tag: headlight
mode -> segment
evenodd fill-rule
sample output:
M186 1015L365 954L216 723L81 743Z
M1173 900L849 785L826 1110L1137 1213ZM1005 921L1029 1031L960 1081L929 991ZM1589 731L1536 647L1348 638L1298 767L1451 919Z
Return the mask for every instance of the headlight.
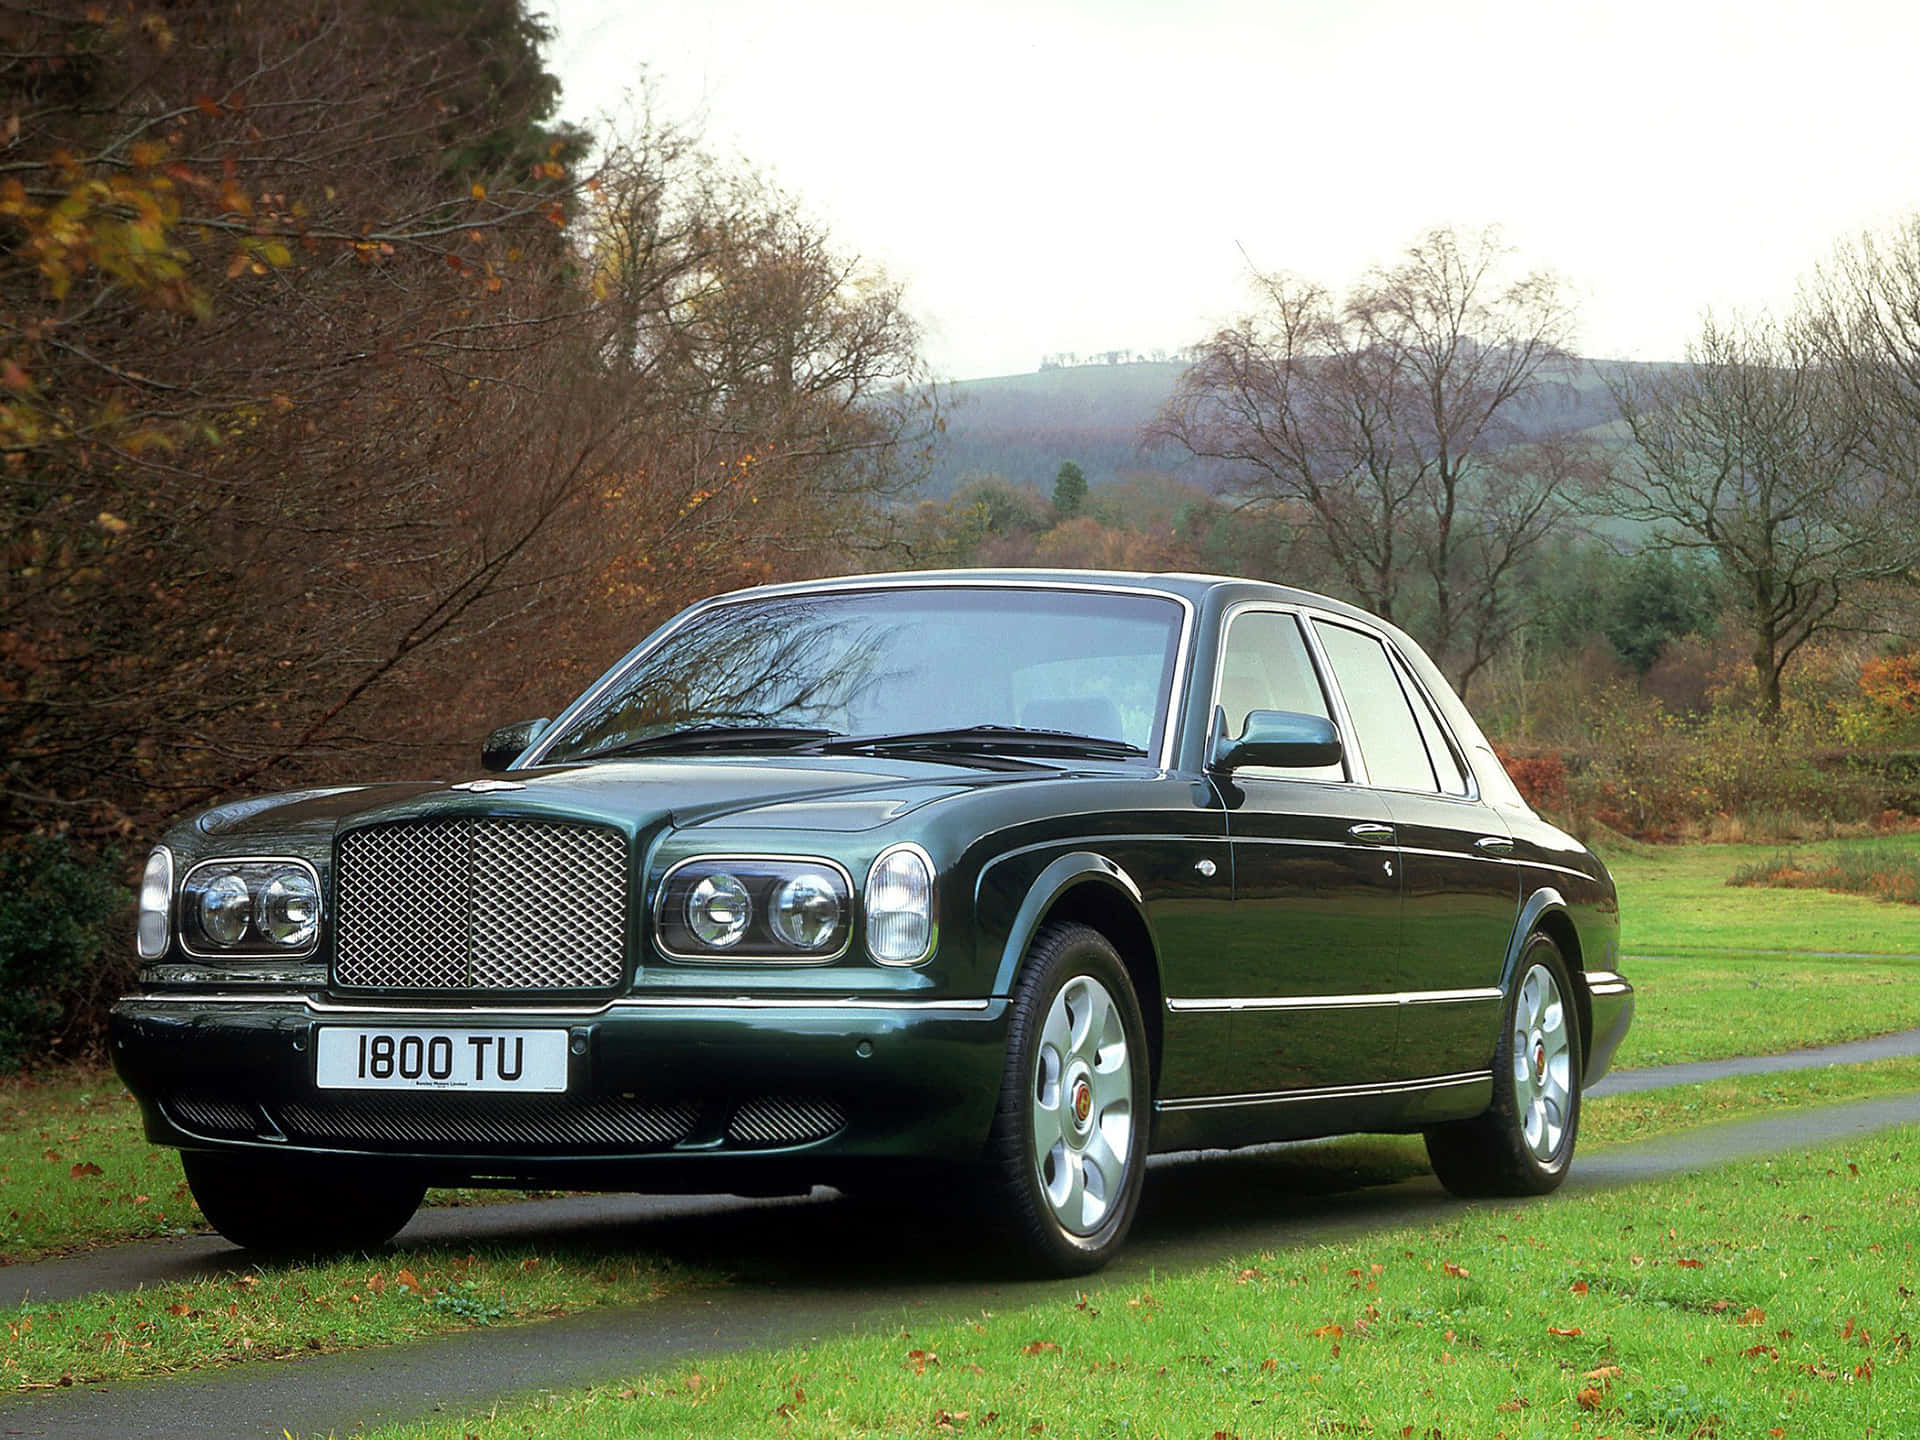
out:
M776 935L799 950L812 952L826 949L840 931L842 905L829 877L817 871L804 872L783 884L777 892L770 919L771 927Z
M252 895L246 882L236 874L226 873L213 878L198 891L198 913L202 929L207 938L222 947L235 947L245 938L252 916Z
M256 919L259 927L274 944L290 949L303 948L317 935L319 916L319 892L314 879L303 869L287 869L274 876L261 893Z
M834 861L804 857L710 856L679 862L663 878L654 909L656 943L665 954L681 960L740 962L826 961L845 953L852 916L852 884L848 873Z
M729 948L737 944L745 934L752 915L752 899L744 883L732 874L723 872L702 877L689 894L686 906L688 928L704 946L717 949Z
M193 867L182 884L179 914L184 945L192 953L202 955L297 955L311 952L317 942L321 919L321 899L317 873L306 862L287 859L209 860Z
M162 845L152 851L146 864L139 892L136 946L139 957L145 961L160 958L166 951L169 938L169 921L173 875L173 859L170 851Z
M870 870L864 895L867 949L876 961L894 965L918 964L932 952L934 941L933 906L933 872L930 860L917 846L902 845L882 852Z

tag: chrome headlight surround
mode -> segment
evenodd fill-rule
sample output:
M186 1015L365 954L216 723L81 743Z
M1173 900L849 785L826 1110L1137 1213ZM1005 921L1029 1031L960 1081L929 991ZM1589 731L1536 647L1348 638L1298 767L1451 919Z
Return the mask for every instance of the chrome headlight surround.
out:
M863 893L866 946L875 963L902 968L923 964L932 954L938 942L935 901L936 869L930 855L918 844L902 843L883 849L870 867Z
M164 845L153 848L145 865L139 891L136 933L137 956L144 961L158 960L166 953L171 934L171 908L174 874L174 860L170 849Z
M299 958L313 954L318 947L323 918L323 901L318 872L310 862L292 857L247 857L205 859L191 867L180 887L177 917L181 944L188 954L204 959L249 958ZM225 944L211 936L202 918L202 901L217 888L230 892L236 879L247 893L243 928L235 940ZM269 900L281 913L278 925L269 926ZM310 912L304 922L297 919L300 907ZM286 931L287 939L276 939L274 929Z
M692 856L671 866L659 884L652 909L653 940L660 953L680 962L713 964L822 964L844 957L851 943L855 910L851 875L844 866L828 858L807 855L719 854ZM695 929L694 905L735 897L743 890L746 898L744 921L729 938L704 939ZM831 896L839 913L811 948L797 942L798 924L780 925L782 899L796 904L802 896L811 897L814 923L818 925L821 891ZM721 934L736 928L727 924Z

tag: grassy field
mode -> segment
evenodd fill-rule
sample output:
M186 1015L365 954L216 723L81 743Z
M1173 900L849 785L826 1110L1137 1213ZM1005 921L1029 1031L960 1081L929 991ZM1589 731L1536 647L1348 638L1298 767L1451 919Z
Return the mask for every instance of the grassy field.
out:
M374 1432L391 1440L496 1440L533 1434L600 1440L651 1435L856 1437L872 1435L1141 1436L1659 1436L1833 1440L1920 1434L1920 1389L1912 1352L1920 1314L1911 1286L1920 1216L1914 1161L1920 1127L1838 1148L1547 1204L1475 1206L1448 1223L1345 1243L1244 1255L1205 1270L1121 1286L1094 1285L1074 1300L702 1362L469 1416Z
M532 1247L486 1247L478 1251L445 1246L408 1248L376 1257L248 1268L224 1277L0 1310L0 1387L45 1388L400 1343L472 1326L546 1319L590 1309L643 1304L688 1281L686 1273L648 1256Z
M1625 1068L1782 1051L1920 1027L1920 908L1856 895L1727 885L1737 871L1777 852L1772 847L1699 845L1656 850L1646 846L1605 856L1621 891L1623 969L1636 986L1636 1021L1615 1062ZM1816 856L1829 846L1803 846L1799 853Z

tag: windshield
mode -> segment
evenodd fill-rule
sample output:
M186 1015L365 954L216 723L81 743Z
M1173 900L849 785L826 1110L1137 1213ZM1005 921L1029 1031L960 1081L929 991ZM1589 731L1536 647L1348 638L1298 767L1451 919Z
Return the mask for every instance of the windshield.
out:
M721 605L673 631L663 642L637 657L589 707L571 721L541 757L543 764L583 760L693 727L780 727L842 735L878 736L990 726L1064 732L1125 743L1158 755L1181 632L1182 609L1170 598L1088 590L957 587L892 588L769 597Z

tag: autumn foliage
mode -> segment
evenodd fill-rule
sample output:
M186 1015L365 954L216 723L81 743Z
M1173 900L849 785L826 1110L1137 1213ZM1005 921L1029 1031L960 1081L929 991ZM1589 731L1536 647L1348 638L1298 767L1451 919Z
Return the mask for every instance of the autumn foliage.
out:
M689 135L655 124L634 125L584 168L586 137L550 123L556 87L538 61L539 30L517 0L114 0L80 7L0 6L7 152L0 183L0 489L5 509L0 617L0 835L50 829L143 835L167 815L218 796L323 777L460 768L492 723L551 710L593 672L686 600L729 584L827 567L857 544L874 498L906 482L931 415L916 390L915 336L892 286L842 254L787 198L711 162Z

